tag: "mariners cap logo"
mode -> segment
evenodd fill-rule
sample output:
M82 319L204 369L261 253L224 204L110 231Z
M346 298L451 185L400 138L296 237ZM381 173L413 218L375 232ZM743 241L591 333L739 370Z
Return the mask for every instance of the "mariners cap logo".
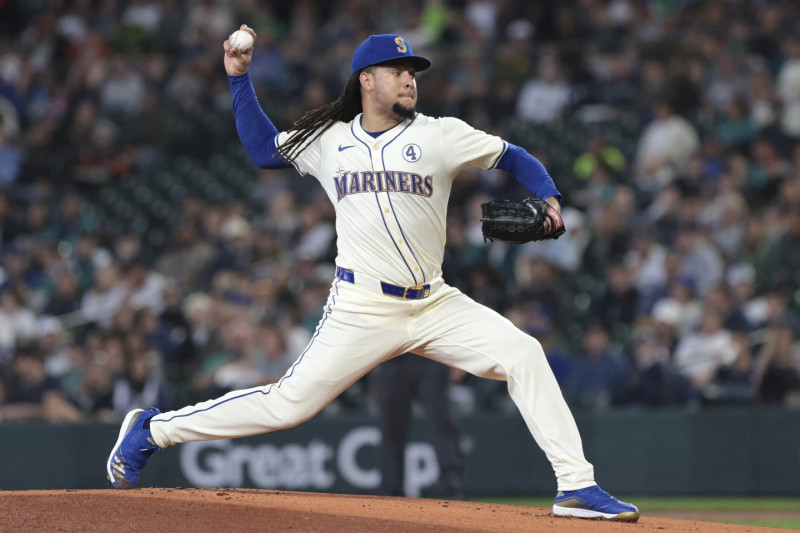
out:
M356 48L353 54L351 64L351 74L373 65L397 59L410 59L417 72L425 70L431 66L431 61L424 57L414 55L411 45L403 38L394 34L382 34L380 35L371 35Z

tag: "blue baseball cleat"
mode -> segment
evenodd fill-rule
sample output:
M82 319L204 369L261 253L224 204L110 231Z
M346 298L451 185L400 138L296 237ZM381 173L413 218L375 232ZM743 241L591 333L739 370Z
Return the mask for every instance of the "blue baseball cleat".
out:
M596 485L573 491L559 491L556 496L553 512L556 517L574 517L588 519L598 519L625 522L637 522L640 516L638 508L630 503L622 502L612 496Z
M127 413L122 423L119 436L107 462L107 477L116 489L130 489L135 487L140 474L150 456L156 451L161 449L154 442L150 430L144 427L144 422L159 413L158 409L152 408L148 410L136 409Z

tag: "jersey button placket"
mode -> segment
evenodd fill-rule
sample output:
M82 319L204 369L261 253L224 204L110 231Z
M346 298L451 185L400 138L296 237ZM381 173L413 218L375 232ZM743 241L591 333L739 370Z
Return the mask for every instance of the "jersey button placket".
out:
M410 253L410 248L403 246L407 244L403 238L396 220L391 214L392 210L390 205L389 192L378 195L379 201L379 205L383 208L383 212L386 216L385 221L389 230L389 234L398 248L401 257L408 266L413 259ZM381 169L386 170L382 160L380 151L383 143L377 142L372 145L372 157L373 169ZM418 270L414 269L414 274L418 274Z

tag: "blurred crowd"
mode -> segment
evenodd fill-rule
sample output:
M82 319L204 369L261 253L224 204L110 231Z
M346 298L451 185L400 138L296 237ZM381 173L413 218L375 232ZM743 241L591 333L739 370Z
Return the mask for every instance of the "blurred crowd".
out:
M243 198L190 195L169 205L162 238L102 214L102 190L157 175L181 157L206 166L215 150L237 153L230 93L222 64L222 41L243 22L259 33L250 74L263 107L280 129L341 93L354 46L371 33L401 33L435 66L418 77L421 113L454 116L522 146L541 159L564 194L565 235L557 241L519 246L484 243L480 230L480 203L491 197L524 197L522 186L502 171L465 170L453 184L443 276L475 299L495 309L541 341L566 398L574 408L599 409L628 406L800 405L800 4L793 1L587 0L452 0L291 2L206 0L0 1L0 420L117 420L132 407L171 408L275 380L288 368L314 334L334 274L335 240L332 206L312 178L286 171L249 171L252 176ZM508 408L504 385L453 372L452 398L463 411ZM325 410L330 414L370 410L368 389L360 381ZM613 132L633 123L635 135L629 144ZM581 144L573 155L563 149L577 138Z

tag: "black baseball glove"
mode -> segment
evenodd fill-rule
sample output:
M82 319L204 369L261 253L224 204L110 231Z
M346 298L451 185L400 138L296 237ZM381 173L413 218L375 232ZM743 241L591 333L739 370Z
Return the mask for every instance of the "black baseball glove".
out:
M528 198L520 202L505 200L495 200L481 204L482 210L482 229L484 240L509 242L516 244L549 239L557 239L566 231L561 217L558 211L545 201L533 198ZM546 219L550 224L545 225Z

